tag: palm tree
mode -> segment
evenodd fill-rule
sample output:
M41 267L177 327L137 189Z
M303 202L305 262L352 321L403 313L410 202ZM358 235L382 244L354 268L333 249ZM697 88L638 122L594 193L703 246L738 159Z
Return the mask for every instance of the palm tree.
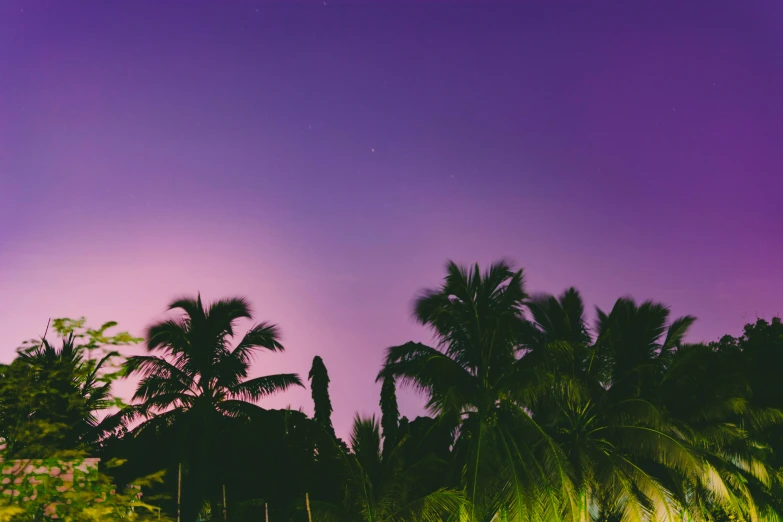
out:
M597 341L591 342L579 293L571 288L559 298L544 296L527 303L533 317L530 353L548 353L547 347L564 343L570 350L553 350L557 354L568 353L570 357L550 358L555 364L559 385L532 406L533 413L568 455L580 499L574 517L582 522L592 518L634 521L655 519L668 521L672 516L702 519L706 509L729 509L739 517L756 509L746 484L750 481L763 484L768 472L749 448L753 443L727 422L726 413L747 412L735 379L722 381L723 391L715 389L717 375L708 376L693 361L710 362L708 353L683 347L681 342L694 318L688 316L669 322L669 308L649 301L638 306L630 299L619 299L609 314L598 311ZM770 412L752 414L753 422L765 422ZM688 397L698 392L696 401Z
M759 459L738 460L726 450L719 451L672 417L661 398L663 381L671 358L694 320L688 316L670 321L668 307L655 303L619 299L609 314L599 311L594 341L588 328L580 295L572 288L558 298L550 296L526 297L520 272L514 272L504 263L495 264L483 276L477 267L469 271L450 263L444 286L427 292L416 302L415 317L433 328L440 345L437 349L415 343L390 348L382 375L392 375L428 394L429 408L443 418L458 417L460 424L454 450L475 519L520 519L565 518L584 522L592 518L633 522L692 514L694 494L736 513L751 513L754 508L748 487L740 485L749 477L763 483ZM526 306L532 317L528 322L521 313Z
M63 339L59 348L44 338L40 344L19 351L17 359L3 368L0 390L0 400L2 404L3 430L8 445L7 450L10 454L21 452L38 458L57 452L82 450L97 443L105 433L105 424L98 419L97 413L114 405L110 395L110 380L105 374L107 364L118 353L110 352L98 360L85 359L83 347L75 344L73 334Z
M167 310L181 310L182 316L157 322L148 328L145 336L147 351L160 353L130 357L127 362L128 375L140 374L142 378L133 397L136 404L123 414L128 422L138 419L146 420L137 430L168 427L177 431L184 446L183 458L188 466L194 485L208 487L207 477L213 477L219 468L215 459L221 420L227 417L251 417L261 409L254 401L294 386L303 386L297 374L279 374L247 379L253 355L261 349L279 353L284 349L279 340L279 330L275 325L264 322L252 326L232 349L231 342L239 319L252 319L250 307L245 298L230 298L217 301L205 308L199 295L195 298L184 298L173 301ZM196 506L210 494L204 491L194 494L191 506Z
M665 368L666 357L680 345L689 328L697 320L692 316L685 316L669 321L670 309L662 304L647 301L638 306L631 298L622 298L617 300L609 314L598 309L597 336L596 341L605 357L607 373L606 377L614 393L626 398L635 397L650 397Z
M563 502L571 500L570 484L564 455L533 418L519 397L528 377L543 381L546 375L537 375L519 363L523 359L522 340L530 328L521 311L528 296L524 290L522 270L514 271L507 262L494 263L483 275L477 265L470 270L449 262L444 284L438 289L425 291L416 301L414 317L433 330L440 346L435 348L412 342L389 349L385 366L379 377L390 375L428 395L428 408L443 419L459 422L459 433L454 449L461 479L471 506L470 518L489 521L498 515L510 520L555 518Z
M319 502L312 503L317 520L341 522L439 522L460 510L466 504L462 492L446 488L430 489L426 485L433 475L442 474L445 463L430 455L421 460L413 462L406 461L410 439L405 438L384 458L381 443L380 425L375 418L361 418L357 415L354 422L350 440L351 451L341 451L344 492L344 501L340 506Z
M542 296L528 302L533 324L529 345L532 355L551 352L560 356L547 358L558 378L550 394L545 394L531 406L534 416L544 425L568 456L578 494L578 503L571 517L582 522L592 518L631 521L670 519L679 500L665 482L670 474L697 481L703 462L697 451L669 421L665 411L652 395L657 387L664 363L661 355L677 345L694 318L687 317L668 324L668 309L651 301L638 307L629 299L619 299L609 315L598 310L597 340L593 343L584 314L584 304L576 289L569 289L559 297Z

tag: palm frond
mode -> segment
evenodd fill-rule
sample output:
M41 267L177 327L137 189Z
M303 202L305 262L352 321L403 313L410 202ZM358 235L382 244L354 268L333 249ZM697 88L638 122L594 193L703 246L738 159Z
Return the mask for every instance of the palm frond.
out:
M188 323L182 319L170 319L155 323L148 327L145 332L146 344L148 351L153 351L157 349L161 349L175 353L186 351L190 343L187 333L189 329Z
M279 329L276 325L266 322L262 322L252 327L244 336L237 346L232 352L232 356L244 364L249 364L254 350L261 348L275 352L284 350L283 345L279 342L280 334Z
M284 391L293 386L304 386L301 380L297 374L275 374L256 378L241 382L227 389L228 396L233 399L237 399L247 401L255 401L278 392Z
M253 403L242 400L223 400L217 404L218 411L219 411L230 417L237 418L242 418L250 420L256 419L260 413L265 411L259 406Z
M667 330L666 338L662 346L662 354L674 348L680 344L687 333L688 330L696 320L696 318L692 316L683 316L672 321Z
M381 378L385 375L392 375L404 386L411 386L416 389L429 394L428 408L439 413L446 410L455 410L460 411L465 404L470 404L477 392L474 382L474 377L460 364L440 351L422 344L410 342L402 345L389 348L387 352L386 364L377 377Z

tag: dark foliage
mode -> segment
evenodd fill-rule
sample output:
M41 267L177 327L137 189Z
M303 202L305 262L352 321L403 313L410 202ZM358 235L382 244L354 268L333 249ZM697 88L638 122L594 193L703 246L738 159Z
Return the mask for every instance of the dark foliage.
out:
M399 440L398 430L399 426L399 413L396 394L395 376L387 374L382 377L382 384L380 401L381 417L381 426L383 442L383 456L388 457L392 450L396 447Z
M332 425L331 416L333 410L328 389L330 381L326 367L320 356L315 356L308 376L311 384L311 390L314 407L314 414L313 419L321 428L325 433L333 437L335 436L334 429Z
M783 512L783 390L778 381L783 367L783 324L779 318L747 325L742 335L707 344L685 344L685 337L694 317L672 318L666 305L619 298L608 313L597 309L595 322L588 320L581 295L573 288L557 296L527 296L521 272L500 261L485 271L449 264L443 285L423 293L415 303L415 317L434 332L438 344L432 347L412 342L390 348L379 379L381 419L357 417L348 445L334 435L328 373L321 357L315 357L308 375L315 410L312 420L300 411L262 409L257 400L301 383L294 373L248 378L253 353L283 351L275 324L250 325L245 336L236 336L238 321L252 319L248 303L242 298L224 299L205 307L200 298L175 300L169 308L181 315L151 325L146 334L148 354L128 358L123 372L141 377L132 405L106 417L104 410L121 405L111 398L113 351L92 355L99 346L117 346L135 340L126 333L110 338L103 328L84 332L83 321L55 320L61 345L42 340L20 351L14 362L0 367L0 431L9 457L40 457L88 454L126 462L107 471L116 485L164 471L163 481L145 485L144 498L173 517L177 511L178 478L181 471L182 519L246 521L307 521L306 495L315 521L380 522L406 521L647 522L678 519L688 522L772 522ZM410 420L399 415L397 384L411 387L424 394L431 415Z

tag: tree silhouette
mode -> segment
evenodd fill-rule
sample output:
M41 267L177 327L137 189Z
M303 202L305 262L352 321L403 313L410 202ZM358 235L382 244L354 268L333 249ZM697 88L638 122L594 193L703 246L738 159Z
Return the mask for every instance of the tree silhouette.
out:
M381 425L383 441L383 455L387 457L396 446L398 442L399 413L396 395L396 385L394 376L390 374L385 374L382 379L382 384L380 402L381 414Z
M162 354L130 357L127 362L129 374L140 374L142 378L133 397L135 404L122 413L126 421L145 420L136 430L167 428L175 430L182 445L178 450L187 466L191 494L187 500L188 516L199 509L205 500L212 500L214 505L220 503L219 448L221 421L224 417L251 418L261 409L255 403L258 399L302 384L297 374L278 374L247 379L252 358L259 349L278 353L284 349L279 340L279 331L275 325L263 322L252 326L233 348L230 343L235 334L235 323L241 319L252 319L250 307L245 298L230 298L217 301L205 308L199 294L195 299L184 298L173 301L167 309L182 311L180 316L155 323L146 330L147 350Z
M551 510L559 510L564 497L569 498L570 483L565 456L514 394L522 384L523 375L518 366L522 337L527 325L521 311L527 296L524 290L522 270L514 271L507 262L494 263L483 275L477 265L471 269L463 268L452 262L448 264L444 284L438 289L424 291L415 303L415 316L420 323L431 327L439 343L439 349L412 342L388 349L385 368L379 376L386 372L428 395L428 409L441 417L460 421L454 453L461 480L469 499L472 518L489 520L498 512L510 518L541 519L551 516ZM547 496L552 502L542 502Z
M330 437L335 437L335 434L331 419L332 407L328 389L330 381L327 370L320 356L315 356L308 376L311 383L311 390L314 407L314 414L313 419Z
M438 521L457 513L466 503L462 493L453 489L443 488L434 489L426 487L430 477L442 475L445 463L430 454L420 460L408 461L403 457L411 452L406 451L409 439L402 440L385 459L382 455L380 426L375 417L363 418L356 416L350 438L350 451L341 451L341 479L344 489L344 495L341 504L315 503L314 508L317 519L329 522L381 522Z
M251 358L260 351L282 352L277 327L266 322L250 327L244 336L235 335L238 321L253 319L246 299L230 298L204 306L200 296L176 300L169 306L175 315L148 327L147 354L128 358L123 372L141 377L131 407L110 396L116 352L96 350L137 341L127 333L107 335L114 322L89 330L82 320L56 319L52 323L63 344L43 340L26 343L12 363L0 366L0 433L6 458L74 459L86 455L128 463L101 471L100 485L108 500L96 506L92 489L73 495L56 489L44 497L10 499L0 519L15 513L19 520L41 520L41 510L53 497L67 499L63 513L100 519L138 517L143 504L121 486L145 474L163 482L145 484L144 499L169 496L163 510L176 513L177 471L182 464L183 521L192 521L202 507L222 520L222 488L226 486L230 521L258 520L268 511L271 519L305 522L304 494L312 500L314 520L357 522L522 522L778 522L783 512L783 392L778 380L783 362L783 324L779 318L747 325L743 334L708 344L686 344L684 340L694 317L672 318L666 305L621 298L589 324L582 296L573 287L558 295L527 296L521 271L501 261L483 272L449 263L443 284L418 296L414 316L436 334L434 347L412 342L390 348L379 374L381 419L356 417L348 446L336 436L331 420L330 379L322 358L315 357L308 375L314 404L313 419L295 410L263 410L256 399L302 384L295 373L249 378ZM426 395L430 417L400 418L396 386L410 386ZM102 420L104 410L116 405L124 408Z
M84 358L85 351L76 344L72 333L57 347L45 339L38 345L20 350L17 359L0 369L0 434L6 441L8 454L15 457L41 458L92 447L104 436L107 427L96 415L116 404L110 397L111 378L106 369L115 353L111 352L96 361Z

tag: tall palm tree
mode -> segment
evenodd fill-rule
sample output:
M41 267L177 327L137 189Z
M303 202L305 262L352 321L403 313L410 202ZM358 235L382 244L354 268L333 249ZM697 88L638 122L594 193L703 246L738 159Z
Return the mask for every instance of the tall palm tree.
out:
M142 378L132 399L137 403L123 414L130 423L137 419L146 421L137 429L170 427L177 431L184 446L186 462L196 485L206 484L206 477L215 475L217 467L215 456L221 420L226 417L251 417L261 408L254 403L263 397L303 384L297 374L277 374L247 379L252 358L260 349L278 353L284 349L279 340L279 330L275 325L264 322L255 325L232 347L236 323L239 319L252 319L250 307L245 298L230 298L217 301L205 308L199 295L195 298L184 298L173 301L167 310L181 310L181 316L155 323L148 328L145 337L147 350L156 354L130 357L127 362L128 375L140 374ZM204 491L194 496L207 497L210 493ZM204 499L193 498L193 506Z
M524 289L522 270L516 271L506 262L494 263L483 275L477 265L470 270L449 262L444 284L440 288L426 291L416 300L414 315L419 322L432 328L439 344L436 348L413 342L389 348L385 366L380 375L392 375L402 382L427 394L429 410L443 418L459 422L459 435L454 445L461 480L471 505L471 518L478 520L491 520L498 514L510 520L556 518L563 501L570 498L570 483L563 454L518 399L517 392L534 373L519 365L523 338L529 327L521 311L527 297Z
M315 501L313 507L318 520L341 522L440 522L457 512L466 504L462 492L446 488L432 489L426 486L432 476L442 475L445 463L430 455L421 460L410 462L405 457L410 454L407 447L411 439L405 438L384 458L381 443L380 423L374 418L362 418L356 415L350 438L350 451L341 451L341 456L344 490L344 501L338 506Z
M545 362L557 377L549 393L542 394L529 404L534 416L547 430L567 455L578 497L576 508L565 512L567 518L584 522L592 518L613 518L630 522L665 518L670 515L670 493L640 462L651 458L657 464L697 468L700 461L664 432L656 408L641 401L613 401L608 388L603 381L607 372L605 365L609 360L591 340L581 297L573 287L557 298L553 296L540 296L528 302L532 327L527 337L528 354L520 363L531 357Z
M598 311L597 338L594 344L590 339L579 294L571 288L558 299L547 295L528 303L534 326L531 351L544 351L549 344L567 343L572 357L556 359L561 385L553 387L553 393L532 406L534 416L550 430L569 458L579 494L578 510L573 517L583 522L590 518L626 520L668 520L675 517L702 519L706 509L728 509L740 517L756 509L747 486L748 479L763 484L768 472L749 448L747 437L727 423L726 413L749 412L742 406L741 387L724 380L722 394L712 384L717 376L698 372L697 360L704 362L706 353L684 348L681 342L694 318L686 317L669 322L669 309L651 301L638 306L630 299L619 299L609 314ZM768 412L751 416L757 423L769 418ZM687 398L696 391L700 392L696 401Z
M200 294L195 299L185 298L176 300L169 305L168 310L182 310L182 317L162 321L151 325L146 331L147 351L161 354L130 357L127 362L128 374L141 374L142 378L132 399L141 403L134 409L137 414L156 419L173 417L194 409L203 409L205 413L214 413L231 417L251 415L258 407L254 402L266 396L283 391L292 386L303 386L297 374L278 374L246 379L252 358L259 349L282 353L284 348L279 341L279 331L276 325L265 322L254 325L232 349L230 344L236 321L243 319L252 319L250 307L245 298L232 298L216 301L205 309Z
M631 298L622 298L617 300L609 314L597 308L597 342L605 359L608 380L614 393L626 398L635 397L650 397L665 368L666 357L680 345L689 328L697 320L692 316L685 316L669 321L670 312L669 308L661 304L650 301L637 305Z

